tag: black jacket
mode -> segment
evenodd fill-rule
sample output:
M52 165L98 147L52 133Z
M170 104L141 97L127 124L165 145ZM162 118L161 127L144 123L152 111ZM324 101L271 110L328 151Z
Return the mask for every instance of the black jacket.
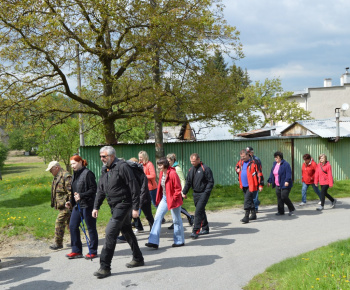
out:
M185 187L184 188L182 193L186 195L191 187L195 193L207 193L209 196L214 185L214 180L212 172L210 168L201 162L197 167L192 166L189 170L188 174L187 174Z
M76 192L80 194L80 207L83 208L91 207L94 205L94 201L96 196L97 187L96 180L94 173L85 167L84 167L79 170L73 173L72 182L72 193L70 203L71 201L72 208L76 203L74 197L74 193Z
M95 198L94 209L98 210L102 204L104 199L106 198L108 203L111 208L114 208L118 203L123 202L130 202L132 205L132 209L137 210L139 209L140 201L140 188L132 170L128 164L124 161L115 158L115 159L109 168L103 167L102 175L99 182L96 199Z

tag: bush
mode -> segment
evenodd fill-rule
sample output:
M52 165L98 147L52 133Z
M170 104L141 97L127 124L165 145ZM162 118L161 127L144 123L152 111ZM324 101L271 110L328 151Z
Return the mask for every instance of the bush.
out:
M9 149L2 143L0 141L0 170L3 167L4 163L7 158L8 153Z

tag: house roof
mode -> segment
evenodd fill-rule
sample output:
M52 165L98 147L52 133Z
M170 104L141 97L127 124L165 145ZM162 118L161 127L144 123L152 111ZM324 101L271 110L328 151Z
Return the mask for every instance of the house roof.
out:
M252 138L256 136L265 135L265 134L263 133L272 132L268 135L265 136L276 136L280 135L281 131L285 129L286 127L286 125L282 125L284 126L273 126L261 128L253 130L247 132L243 132L235 135L235 136Z
M281 132L281 135L297 124L300 125L314 134L319 136L323 138L336 138L336 122L335 118L328 118L330 119L307 120L297 121L290 125ZM341 117L339 123L340 137L350 137L350 117Z

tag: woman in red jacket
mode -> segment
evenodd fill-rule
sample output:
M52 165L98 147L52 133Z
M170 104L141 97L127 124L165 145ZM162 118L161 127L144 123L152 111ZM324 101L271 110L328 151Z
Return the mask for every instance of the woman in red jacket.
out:
M145 245L148 247L157 249L159 246L160 233L162 221L166 213L170 210L172 215L174 227L174 243L171 247L179 247L184 246L184 231L181 216L181 205L183 204L182 197L182 189L179 177L173 167L171 167L168 161L164 156L157 161L158 168L160 172L156 201L157 209L153 224L148 241Z
M318 182L321 186L321 205L315 209L320 211L324 209L325 197L327 197L331 202L332 203L331 208L334 208L336 204L337 200L335 199L330 195L327 193L328 188L333 186L333 179L331 166L329 162L327 161L327 157L325 154L321 154L320 156L319 154L319 163L317 166L315 176L315 180L314 182L316 186L318 186Z

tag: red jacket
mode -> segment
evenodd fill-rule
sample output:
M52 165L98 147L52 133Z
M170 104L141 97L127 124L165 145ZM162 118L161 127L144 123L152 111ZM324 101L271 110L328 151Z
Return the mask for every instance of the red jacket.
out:
M329 185L329 187L332 187L333 185L333 179L331 166L329 162L327 161L323 166L322 163L317 164L317 167L315 175L315 180L314 182L317 186L319 182L320 185Z
M302 182L309 185L314 183L314 178L317 166L316 162L312 159L311 160L309 164L305 164L305 161L302 165Z
M148 181L148 187L150 191L153 190L157 188L156 178L156 174L154 166L152 163L153 162L148 161L148 162L143 164L144 172L147 177Z
M252 160L250 160L248 164L247 170L247 174L249 190L250 192L254 192L261 188L262 190L263 186L263 175L261 171L259 171L258 164ZM243 187L241 179L241 174L243 166L244 161L243 160L239 160L236 165L236 171L239 176L239 181L241 190ZM238 169L240 169L239 172L237 172Z
M168 210L179 207L183 204L182 195L181 193L182 191L181 183L179 177L176 172L175 168L171 167L169 167L167 171L167 174L165 182L166 194L167 206L168 204ZM161 170L159 178L157 194L156 199L156 203L157 207L158 205L162 199L163 195L163 189L161 185L161 181L163 174Z

